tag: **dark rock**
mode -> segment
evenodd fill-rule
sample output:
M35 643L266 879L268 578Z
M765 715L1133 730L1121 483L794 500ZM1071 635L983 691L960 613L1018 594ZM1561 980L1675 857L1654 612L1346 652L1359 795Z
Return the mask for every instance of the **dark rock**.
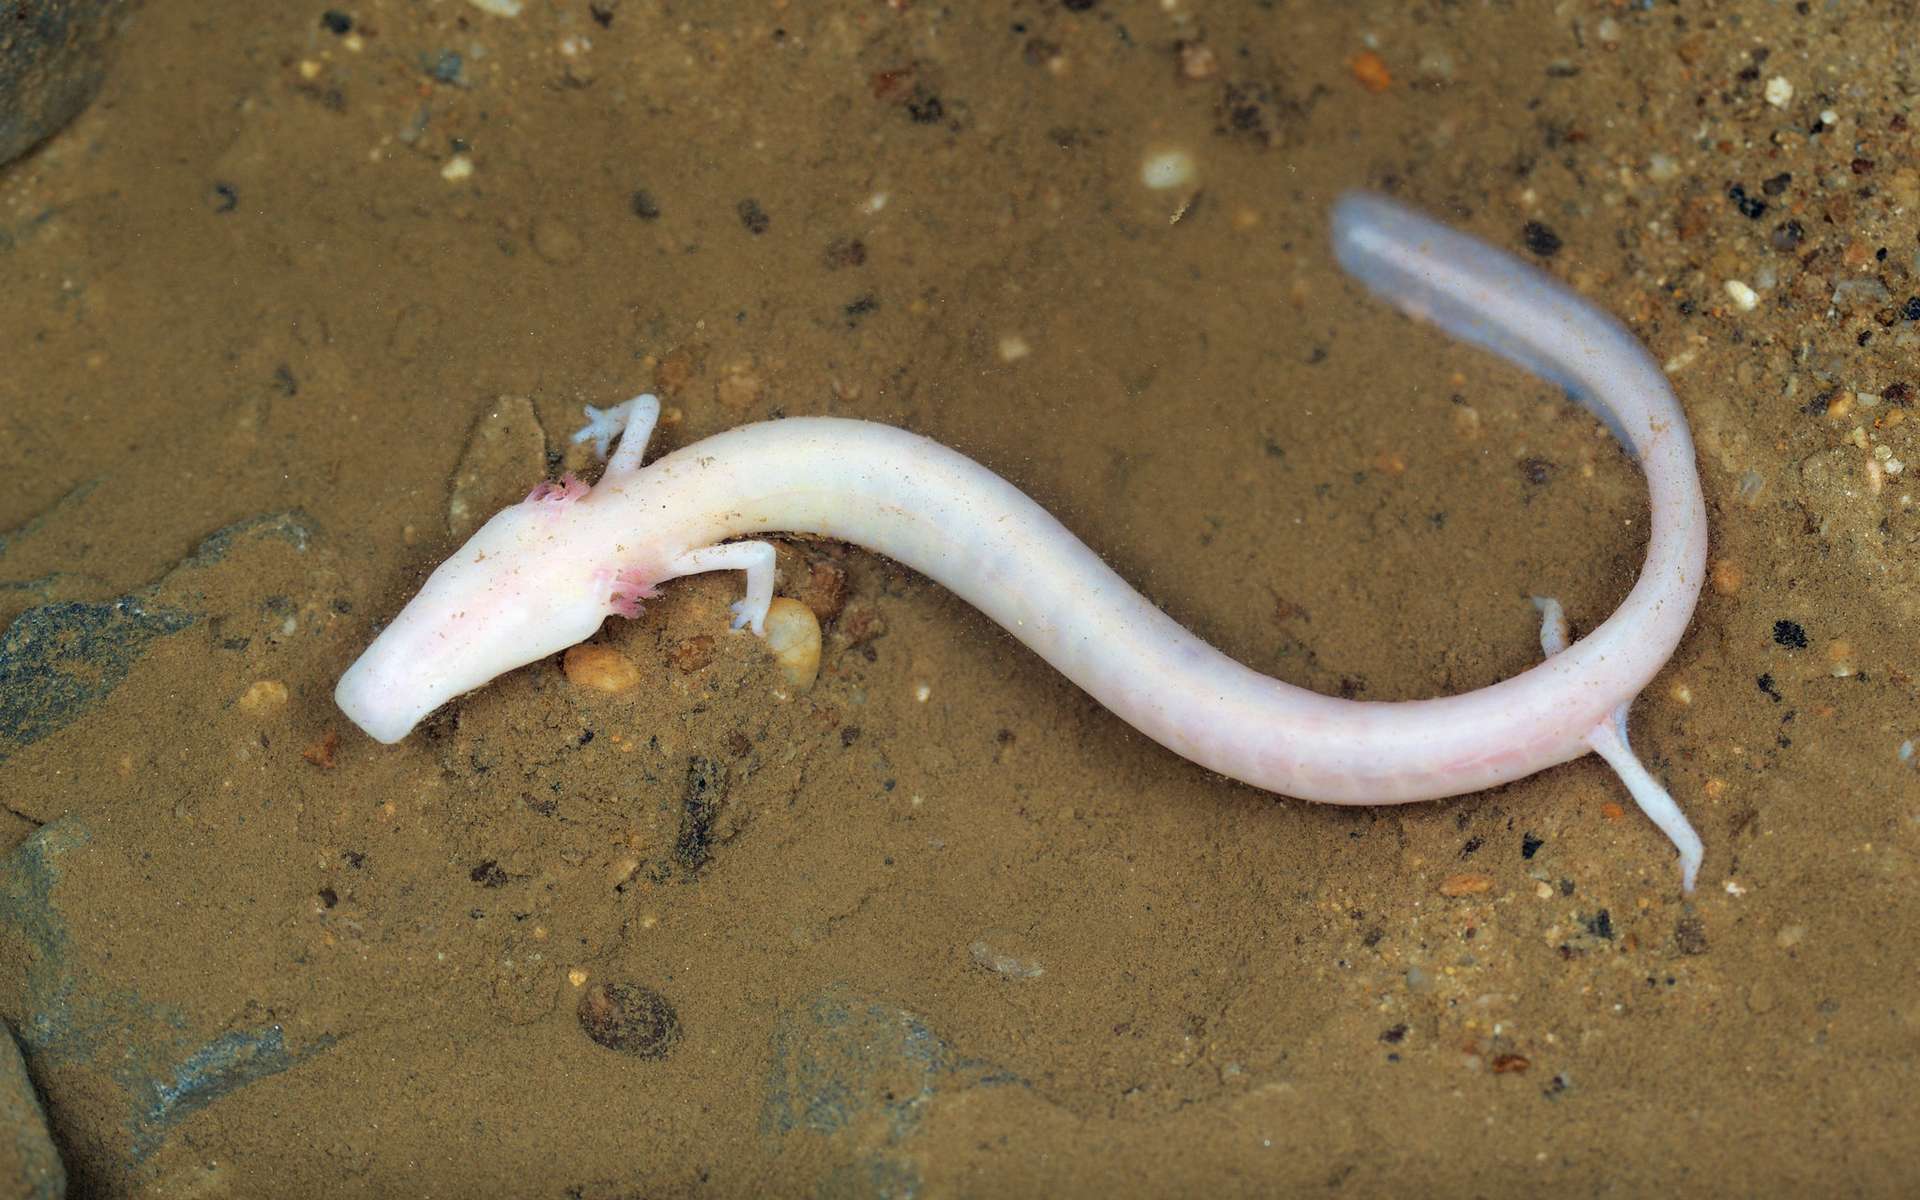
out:
M106 73L106 45L127 6L125 0L11 0L0 4L0 18L5 24L5 36L0 38L0 164L7 163L60 130L90 102Z

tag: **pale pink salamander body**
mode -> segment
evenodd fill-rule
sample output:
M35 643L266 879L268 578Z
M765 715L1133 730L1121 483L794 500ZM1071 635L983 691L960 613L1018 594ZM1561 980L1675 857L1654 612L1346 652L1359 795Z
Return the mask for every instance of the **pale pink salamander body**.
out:
M1256 673L1197 639L1136 592L1060 522L992 471L928 439L893 427L842 418L794 418L739 427L641 465L659 403L646 395L599 413L575 440L620 441L599 484L546 485L494 518L441 566L338 683L338 706L374 738L393 743L445 701L591 636L610 613L630 614L665 580L711 570L743 570L747 589L734 623L760 630L772 596L774 551L768 542L728 540L769 530L816 534L873 549L917 570L969 601L1139 731L1195 763L1262 788L1308 800L1371 806L1472 793L1596 751L1619 773L1635 799L1679 849L1684 888L1692 890L1703 848L1682 812L1627 748L1625 710L1669 658L1688 624L1704 573L1707 520L1684 416L1662 373L1626 328L1540 271L1378 196L1348 195L1334 209L1334 245L1341 264L1385 299L1559 383L1606 422L1644 466L1652 498L1647 560L1635 587L1609 619L1569 647L1558 603L1541 599L1545 661L1515 677L1467 694L1409 702L1359 702L1320 695Z

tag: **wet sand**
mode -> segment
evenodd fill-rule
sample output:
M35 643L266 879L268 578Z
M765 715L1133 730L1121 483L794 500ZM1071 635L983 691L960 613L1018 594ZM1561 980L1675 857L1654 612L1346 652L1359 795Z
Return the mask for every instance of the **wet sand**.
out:
M0 1000L79 1196L1269 1194L1909 1194L1920 1168L1912 1078L1920 1051L1920 639L1916 639L1920 164L1904 82L1912 51L1879 5L1058 4L532 3L507 18L461 3L323 8L148 4L94 107L0 183ZM1700 890L1682 897L1670 847L1595 758L1452 802L1344 811L1276 797L1204 773L1136 735L950 594L860 549L786 543L781 582L827 618L821 677L796 694L754 640L724 631L738 577L693 578L595 638L639 667L639 687L607 695L542 661L458 702L394 748L367 740L331 706L332 683L474 518L585 458L566 442L582 407L658 390L663 451L750 419L834 413L906 425L977 457L1039 499L1167 611L1249 665L1330 694L1397 700L1484 686L1536 660L1536 592L1591 629L1632 586L1648 520L1641 477L1600 427L1548 386L1392 313L1340 276L1324 243L1328 202L1355 185L1388 191L1537 262L1627 321L1667 368L1693 425L1713 527L1713 573L1687 640L1633 710L1633 740L1706 839ZM1194 157L1194 187L1148 190L1141 164L1168 148Z

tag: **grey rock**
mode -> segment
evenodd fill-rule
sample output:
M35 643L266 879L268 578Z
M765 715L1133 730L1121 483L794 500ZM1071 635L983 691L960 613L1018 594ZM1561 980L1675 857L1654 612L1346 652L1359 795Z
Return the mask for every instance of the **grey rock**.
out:
M192 575L219 562L240 545L265 539L286 541L304 552L313 533L307 519L300 513L276 513L236 523L209 535L192 554L151 587L102 602L62 601L28 608L0 633L0 763L16 751L62 729L113 693L154 639L170 635L196 624L201 614L158 598L192 595Z
M128 8L127 0L0 0L0 28L7 32L0 40L0 165L9 162L59 130L85 107L97 90L107 68L106 48L116 25Z
M15 1041L4 1025L0 1023L0 1195L12 1200L58 1200L66 1194L66 1172L49 1134L44 1114Z

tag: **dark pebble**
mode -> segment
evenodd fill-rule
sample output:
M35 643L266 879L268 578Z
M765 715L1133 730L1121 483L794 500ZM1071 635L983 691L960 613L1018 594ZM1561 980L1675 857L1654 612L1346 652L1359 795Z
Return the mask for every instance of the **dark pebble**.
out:
M508 883L508 876L495 860L485 860L470 871L470 880L484 887L497 888Z
M1769 236L1769 244L1776 251L1785 253L1795 251L1805 239L1805 229L1798 220L1790 219L1776 226Z
M1768 208L1766 201L1749 195L1741 184L1733 184L1728 188L1727 195L1742 215L1755 220L1764 215Z
M855 238L839 238L829 244L824 254L824 263L828 269L840 269L861 266L867 261L867 252L863 242Z
M659 993L642 985L627 983L597 983L587 988L580 1001L577 1016L581 1028L592 1041L606 1048L640 1058L654 1059L665 1058L680 1037L679 1019L672 1005Z
M939 122L944 115L944 104L938 95L916 86L905 106L911 120L916 123L931 124Z
M661 210L656 200L650 192L645 189L635 189L631 196L631 209L634 215L644 220L657 220L661 215Z
M754 199L749 198L740 201L736 207L737 214L744 227L754 235L764 234L770 227L770 218Z
M463 58L459 53L452 51L443 51L431 56L423 55L423 67L428 75L441 82L450 83L459 83L463 69Z
M1563 244L1562 239L1549 227L1539 222L1529 221L1523 226L1523 240L1528 250L1539 257L1550 257L1558 253Z
M338 10L328 10L321 15L321 25L330 32L338 36L343 36L351 31L353 25L352 18L347 14Z
M1703 921L1698 917L1680 917L1675 926L1675 938L1678 949L1685 955L1698 955L1706 953L1709 947Z
M1783 193L1791 183L1792 174L1783 172L1767 179L1762 184L1763 193L1769 196L1777 196Z
M1776 620L1773 629L1773 639L1779 645L1795 649L1805 649L1808 644L1808 637L1803 627L1796 622L1789 620Z
M1544 839L1527 832L1523 836L1521 847L1523 859L1530 861L1544 844Z

